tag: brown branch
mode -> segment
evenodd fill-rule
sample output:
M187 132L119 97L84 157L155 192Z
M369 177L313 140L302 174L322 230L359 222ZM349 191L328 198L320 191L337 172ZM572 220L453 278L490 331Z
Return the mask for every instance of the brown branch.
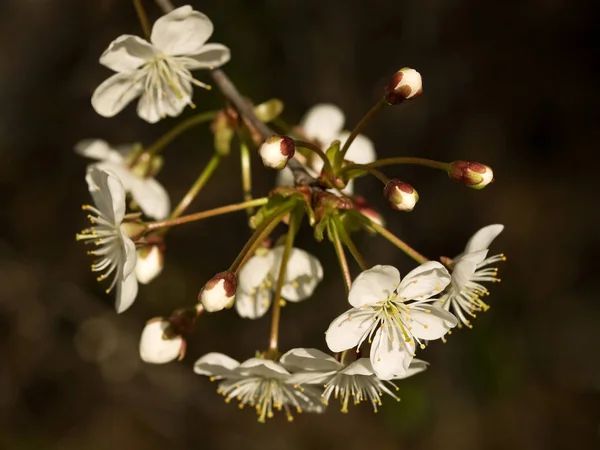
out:
M224 96L234 105L239 114L246 118L251 125L258 131L264 140L273 135L277 134L272 130L256 116L251 105L244 99L228 76L221 69L217 69L210 72L215 83ZM287 167L291 169L294 175L295 185L316 185L317 181L314 177L310 176L302 164L295 159L291 159L288 163ZM170 0L155 0L157 4L162 10L166 14L172 11L174 7Z

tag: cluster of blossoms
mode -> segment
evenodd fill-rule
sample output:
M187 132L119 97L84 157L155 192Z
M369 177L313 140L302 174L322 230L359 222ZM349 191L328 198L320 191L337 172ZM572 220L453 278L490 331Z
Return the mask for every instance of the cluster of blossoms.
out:
M91 225L76 236L92 248L88 253L96 257L91 269L109 282L106 292L115 291L117 313L125 312L137 298L139 283L148 284L163 271L166 235L170 228L222 214L246 210L252 234L229 268L201 283L196 304L148 321L140 338L140 357L148 363L163 364L185 357L186 341L202 317L234 307L241 318L258 319L271 310L272 318L268 346L243 363L221 353L208 353L196 361L193 371L219 381L218 390L225 398L255 408L261 422L282 410L290 421L294 412L322 412L333 396L347 413L350 403L369 402L377 412L383 393L398 400L395 382L425 370L428 364L414 356L430 342L444 338L454 327L471 326L471 318L489 307L481 298L490 294L484 283L499 281L495 264L506 259L501 255L488 256L488 248L504 227L492 224L476 232L459 256L430 261L385 228L383 216L355 191L355 179L370 174L383 183L383 193L393 211L413 211L419 198L415 188L400 179L387 177L379 168L393 165L418 164L445 171L450 178L478 190L493 181L493 170L483 164L465 161L448 163L413 157L378 159L372 141L360 132L380 109L414 99L423 92L420 73L405 67L392 76L377 103L352 131L344 131L344 114L334 105L320 104L311 109L296 127L279 120L269 127L282 111L282 103L275 99L256 106L243 98L220 67L231 58L227 46L206 42L214 30L209 18L186 5L164 13L147 32L148 40L127 34L114 40L99 61L117 73L96 88L91 104L101 116L112 117L138 96L138 116L151 123L180 114L192 102L193 86L208 87L191 76L191 70L206 69L229 104L223 110L203 112L185 120L150 146L136 144L114 148L103 140L83 140L74 147L77 153L93 160L87 168L86 179L94 205L84 205ZM317 241L329 240L337 257L350 308L333 319L325 333L325 343L331 354L312 348L296 348L281 353L278 343L282 306L310 299L325 276L319 259L294 245L295 236L304 222L309 224ZM155 179L162 166L161 151L185 130L209 121L215 137L215 154L186 194L173 209L166 189ZM185 215L185 211L218 167L219 161L229 155L235 141L239 146L242 168L243 202ZM368 265L351 237L360 231L381 235L419 264L402 278L397 268L386 265ZM274 188L264 197L254 198L251 184L250 161L253 151L268 168L279 170ZM362 272L353 279L346 253L351 255ZM143 25L148 22L142 9L138 8ZM362 355L364 346L370 346L368 357Z

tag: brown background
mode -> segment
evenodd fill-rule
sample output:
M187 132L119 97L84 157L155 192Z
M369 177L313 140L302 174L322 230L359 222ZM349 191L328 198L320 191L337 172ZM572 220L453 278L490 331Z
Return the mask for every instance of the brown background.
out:
M73 235L85 225L79 206L89 201L83 177L86 161L72 153L76 140L97 136L116 144L138 141L148 144L178 121L171 118L151 127L136 117L133 107L111 120L97 116L89 104L92 91L110 73L96 61L111 40L124 33L141 34L134 11L128 0L3 0L0 4L0 180L4 202L0 212L0 448L13 449L303 449L521 449L598 448L600 432L600 375L598 355L598 220L595 176L597 140L598 13L592 1L544 0L497 2L474 0L368 1L191 1L215 21L214 41L230 45L234 59L225 68L243 92L260 101L276 95L286 101L285 119L294 123L315 102L334 102L345 110L351 126L378 96L385 78L406 64L422 71L425 91L421 99L383 113L367 130L381 156L412 155L443 159L475 159L494 166L497 182L480 193L449 182L442 174L408 166L387 171L415 185L422 199L411 215L386 210L376 180L363 180L358 188L384 210L390 227L428 256L457 254L473 231L488 223L505 223L506 229L491 249L509 255L501 268L502 284L493 286L492 310L478 318L474 329L454 333L447 344L434 343L420 355L432 363L428 372L400 383L401 404L388 399L377 416L365 405L343 416L333 404L324 416L302 415L290 426L280 417L263 426L251 412L223 402L207 379L192 374L193 360L209 351L221 351L243 360L267 343L268 319L245 322L229 311L202 319L184 362L158 367L141 364L136 349L144 320L194 302L199 287L213 273L227 267L248 236L242 213L180 228L169 234L166 271L150 286L142 287L134 307L119 317L89 270L90 261ZM332 249L313 243L307 231L299 243L322 258L327 276L312 300L284 310L283 347L312 346L324 349L323 332L332 318L346 307ZM210 134L198 127L165 151L166 164L159 177L177 201L211 155ZM191 208L200 210L240 200L238 160L232 155ZM404 272L412 268L409 260L381 239L364 236L358 239L369 262L395 264ZM275 175L255 165L256 192L266 193ZM218 92L195 92L200 110L220 106ZM152 17L159 10L148 0Z

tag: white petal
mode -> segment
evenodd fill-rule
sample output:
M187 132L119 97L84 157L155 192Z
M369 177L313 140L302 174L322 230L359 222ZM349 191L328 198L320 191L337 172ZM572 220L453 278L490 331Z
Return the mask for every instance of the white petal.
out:
M408 369L405 373L395 376L394 379L404 379L424 371L429 364L425 361L419 359L413 358Z
M122 222L125 212L125 191L121 182L117 175L109 171L99 169L93 166L89 166L87 171L86 178L89 190L97 207L113 224L117 225Z
M323 269L318 259L312 255L305 251L294 247L291 250L286 269L286 274L282 291L282 297L289 301L294 302L300 301L306 299L312 295L317 285L323 278ZM274 280L278 279L280 266L284 250L283 246L279 246L273 249L274 258L271 270L271 274Z
M285 168L277 172L275 185L280 186L293 186L295 181L294 178L293 172L287 167L285 167Z
M302 371L293 373L286 381L286 383L294 385L315 384L321 385L327 382L337 373L336 369L331 371Z
M141 82L134 83L138 74L136 71L129 73L118 73L105 80L94 92L91 101L93 107L97 113L104 117L112 117L119 113L123 108L135 98L139 96L143 89Z
M355 375L370 376L374 374L374 370L369 358L360 358L355 361L342 370L341 372L348 375Z
M78 142L75 146L76 153L91 159L94 159L102 161L109 161L115 163L123 163L123 158L119 152L110 147L106 141L97 139L87 139Z
M402 340L402 336L399 330L392 327L393 339L381 327L375 334L371 348L370 356L370 360L377 377L383 380L388 380L402 375L407 371L414 354L414 338L410 343L406 343L411 351L411 353L407 352L403 347Z
M255 319L262 317L268 310L271 304L271 291L264 289L258 290L253 296L239 289L236 293L235 307L239 315L244 318Z
M151 35L151 42L163 52L168 55L188 55L198 53L204 44L212 34L213 30L213 24L207 16L197 11L194 11L191 6L187 5L178 8L159 18L154 24Z
M385 300L390 297L400 282L400 273L395 267L386 265L377 265L372 268L362 272L353 282L349 294L349 303L353 306L358 308L367 305L372 305Z
M290 373L281 365L273 361L257 358L250 358L242 363L239 368L239 372L250 376L256 376L268 378L284 379L289 377Z
M490 245L493 240L503 231L505 225L498 224L494 224L482 228L473 235L467 243L465 249L465 253L469 253L473 252L487 249Z
M322 145L327 146L334 140L338 138L338 136L342 129L345 119L343 112L337 106L330 104L318 104L309 110L301 122L301 126L303 133L308 139L319 141Z
M137 252L137 260L135 270L136 277L140 283L145 284L149 283L161 273L164 266L164 257L162 251L155 245L153 245L148 252L147 249L142 249ZM140 252L144 252L143 257Z
M121 313L128 309L133 303L137 295L138 289L138 282L135 276L135 274L131 274L120 282L117 282L116 302L115 306L117 313Z
M343 367L343 365L337 361L332 356L314 348L298 348L287 351L281 358L279 362L288 370L291 372L302 371L316 371L323 372L336 371Z
M459 293L470 280L474 274L477 268L477 264L476 262L460 258L455 264L452 271L452 287Z
M139 182L139 177L133 174L126 165L122 162L115 163L107 161L95 163L91 165L102 171L104 171L113 175L119 180L123 187L124 191L131 191L133 185Z
M155 123L167 116L175 117L181 114L183 110L191 101L192 90L190 82L181 79L181 86L180 95L178 96L171 90L165 91L165 95L155 98L146 94L142 95L138 103L137 110L138 116L150 123Z
M340 352L351 348L357 346L361 339L373 324L376 316L375 312L370 308L354 308L347 311L332 321L326 333L326 342L329 349L334 352Z
M100 63L116 72L132 72L150 60L157 56L158 52L150 43L136 36L130 35L123 35L114 40L100 57Z
M455 316L449 312L436 306L430 305L420 307L410 308L408 315L410 318L409 326L411 327L411 333L419 339L432 340L438 339L445 335L450 329L456 326L458 322Z
M135 183L131 185L130 189L133 199L140 207L145 214L155 219L160 220L164 219L170 214L170 200L168 194L163 186L158 181L153 178L142 179L138 178Z
M185 68L189 70L218 68L229 61L231 56L231 53L229 48L222 44L214 43L210 43L203 46L201 50L197 53L189 56L181 57L177 57L177 61L182 64Z
M418 300L428 298L440 292L450 283L451 279L450 275L445 267L441 263L433 261L429 261L417 267L407 274L398 287L398 294L401 298L408 299L414 299Z
M373 142L364 135L360 134L355 137L345 156L346 160L359 164L368 164L376 160L376 154ZM338 137L342 145L342 147L345 142L351 133L347 131L343 131Z
M123 270L123 278L129 277L133 272L135 268L137 261L137 254L135 245L131 239L126 236L122 236L123 239L125 260L122 262L124 263Z
M234 371L240 366L239 362L221 353L212 352L214 353L209 353L198 359L194 365L194 372L198 374L214 377L215 379L235 377L236 373Z
M176 360L180 354L183 343L183 339L180 335L170 339L163 339L163 333L170 325L168 321L164 320L156 320L147 324L141 335L139 348L141 359L148 363L161 364Z
M251 292L265 282L273 266L274 256L272 251L268 250L264 250L252 256L240 270L238 276L238 288L248 293Z

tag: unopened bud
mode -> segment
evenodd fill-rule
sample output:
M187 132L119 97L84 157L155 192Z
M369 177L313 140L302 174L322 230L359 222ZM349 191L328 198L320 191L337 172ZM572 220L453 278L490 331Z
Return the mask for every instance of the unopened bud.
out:
M450 167L448 173L451 178L464 184L473 189L482 189L490 183L494 181L493 171L490 167L480 163L465 161L455 161L450 164Z
M404 211L408 212L412 211L419 198L417 191L409 184L397 179L391 179L386 185L384 189L384 195L392 208L400 211Z
M170 322L163 318L157 318L149 321L142 332L139 349L142 360L148 363L159 364L167 363L181 357L185 350L185 339L179 335L173 335Z
M395 73L389 83L386 85L384 95L385 100L391 105L395 105L402 102L416 97L422 93L422 79L420 74L416 70L405 67Z
M280 170L284 168L289 160L295 155L295 145L294 140L286 136L271 136L260 146L259 153L265 166Z
M209 312L214 312L219 311L225 308L230 308L234 303L237 286L237 278L232 272L226 271L217 274L206 283L199 294L199 300L203 305L205 310Z
M137 260L135 268L136 277L140 283L145 284L149 283L160 274L164 266L164 256L163 252L158 245L141 247L137 249Z

